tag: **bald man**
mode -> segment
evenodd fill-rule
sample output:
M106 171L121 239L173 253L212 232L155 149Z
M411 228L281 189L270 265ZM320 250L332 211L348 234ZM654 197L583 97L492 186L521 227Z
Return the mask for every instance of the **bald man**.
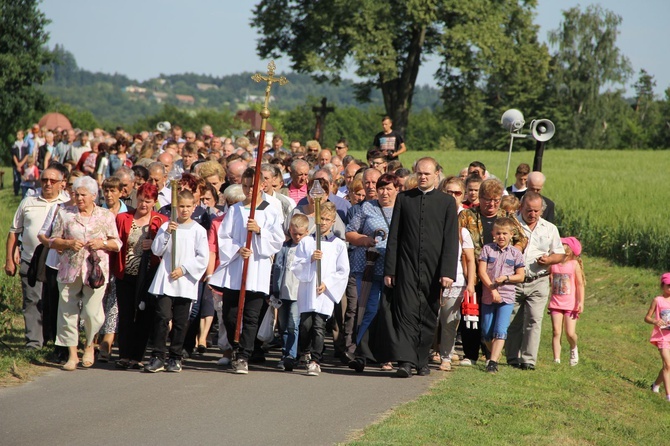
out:
M344 185L339 188L337 195L341 197L346 197L353 181L356 173L360 169L360 165L352 161L348 164L344 170Z
M173 156L169 153L165 152L158 156L157 161L161 163L164 167L165 169L166 175L170 173L172 170L174 164L174 160Z
M553 201L541 194L541 192L544 186L546 179L545 175L541 172L537 171L533 171L528 175L527 184L527 190L533 191L541 195L543 203L542 206L542 213L541 217L545 220L551 223L555 223L555 205Z

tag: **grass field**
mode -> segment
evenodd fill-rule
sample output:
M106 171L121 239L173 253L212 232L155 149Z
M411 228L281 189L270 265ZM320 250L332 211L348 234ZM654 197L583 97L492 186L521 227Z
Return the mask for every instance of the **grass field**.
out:
M548 179L542 192L556 203L559 230L562 235L575 235L582 241L586 253L612 259L623 265L663 268L670 266L670 209L670 189L666 187L667 168L670 164L670 151L606 151L584 150L547 150L544 155L543 170ZM506 152L409 152L401 159L408 167L417 158L423 156L433 156L440 162L446 174L456 174L474 160L483 162L489 171L504 181L507 156ZM532 168L534 152L515 152L512 156L508 185L514 182L514 171L519 163L528 163ZM356 152L355 156L364 156L361 152Z

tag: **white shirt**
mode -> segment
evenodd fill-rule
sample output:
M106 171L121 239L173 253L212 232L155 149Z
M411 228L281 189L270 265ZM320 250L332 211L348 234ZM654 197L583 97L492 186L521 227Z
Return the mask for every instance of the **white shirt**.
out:
M171 188L169 186L165 186L164 188L159 191L157 200L161 207L171 204L172 192Z
M543 255L558 254L565 254L557 227L553 224L540 217L534 229L532 231L524 220L519 211L516 216L528 240L528 244L523 254L524 258L526 274L530 273L535 274L549 269L537 263L537 259Z
M53 200L46 200L42 195L27 197L22 200L16 212L11 226L9 232L15 233L22 236L21 255L21 260L29 262L32 258L34 252L39 243L37 236L44 223L47 216L51 208L56 205L68 201L62 193Z

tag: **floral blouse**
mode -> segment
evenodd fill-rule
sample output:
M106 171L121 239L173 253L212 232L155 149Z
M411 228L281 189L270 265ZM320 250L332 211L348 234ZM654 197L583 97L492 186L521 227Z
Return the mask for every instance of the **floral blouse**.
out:
M120 248L122 243L118 235L114 214L107 209L95 206L90 217L83 217L76 206L68 206L60 209L56 217L51 237L72 240L78 240L85 243L95 239L108 240L108 243L115 243ZM88 261L89 251L86 247L76 252L70 249L64 250L61 256L58 271L58 283L73 283L80 274L84 282L89 273ZM106 283L109 279L109 253L105 250L96 250L100 260L100 264Z

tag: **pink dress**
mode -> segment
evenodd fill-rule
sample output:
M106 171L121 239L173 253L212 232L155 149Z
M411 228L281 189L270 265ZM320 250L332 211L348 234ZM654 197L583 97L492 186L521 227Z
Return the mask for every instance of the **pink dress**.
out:
M651 337L650 342L659 348L667 348L667 344L670 343L670 329L662 329L657 326L654 326ZM668 327L670 327L670 299L666 299L662 296L658 296L655 298L656 304L656 317L665 321ZM665 343L665 347L661 345Z
M552 295L548 306L549 310L570 311L577 311L578 305L576 294L576 282L575 277L577 260L571 260L564 263L555 264L551 266L552 282Z

